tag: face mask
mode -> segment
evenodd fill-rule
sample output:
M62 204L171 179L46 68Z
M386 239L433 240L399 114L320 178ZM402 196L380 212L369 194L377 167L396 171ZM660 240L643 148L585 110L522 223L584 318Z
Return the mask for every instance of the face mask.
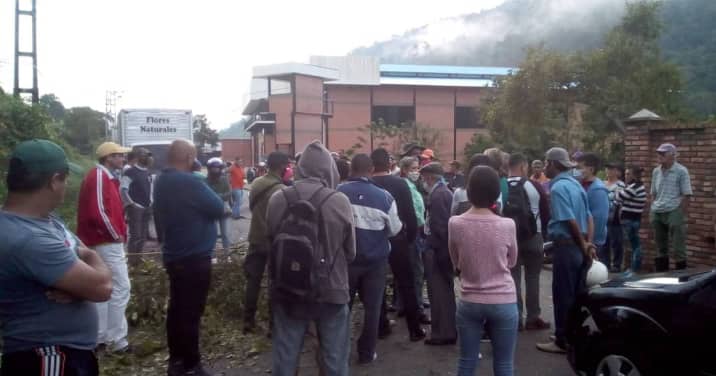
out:
M572 170L572 176L579 181L583 180L584 176L583 175L583 171L580 169L575 168L575 169Z
M412 181L412 182L416 182L418 181L420 177L420 173L416 171L417 172L409 172L407 175L408 179Z

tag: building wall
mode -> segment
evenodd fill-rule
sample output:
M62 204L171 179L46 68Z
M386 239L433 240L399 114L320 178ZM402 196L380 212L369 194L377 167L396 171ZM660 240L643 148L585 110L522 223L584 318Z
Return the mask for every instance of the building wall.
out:
M371 87L363 86L352 86L326 85L329 104L332 115L328 120L327 145L330 150L339 151L344 151L352 148L358 141L360 137L368 139L370 134L361 128L371 123L371 107L370 103ZM369 145L364 145L365 146L355 151L359 152L369 152Z
M420 126L426 127L435 132L437 138L435 144L423 146L433 149L437 158L443 161L448 161L454 159L454 125L455 103L455 90L451 88L420 87L416 89L416 123Z
M679 124L640 122L627 125L624 141L625 145L625 166L638 165L645 168L644 182L648 190L651 188L651 176L653 168L658 164L655 150L662 143L666 142L675 144L679 152L678 161L689 170L694 194L688 209L687 243L688 265L699 265L716 266L716 252L714 223L716 215L716 198L715 194L716 176L716 124ZM642 227L640 233L643 251L643 264L653 266L653 260L656 256L652 230L649 224L648 206L642 219Z
M358 142L359 136L367 140L362 148L355 150L362 152L370 151L370 134L361 128L371 122L371 92L374 106L384 105L411 106L415 103L416 122L440 131L439 145L430 145L442 160L463 159L464 148L475 132L486 133L485 129L460 129L454 132L454 106L477 106L489 89L479 88L453 88L398 86L386 86L380 87L337 85L327 85L328 99L332 106L332 115L328 123L328 145L331 150L349 150ZM395 151L401 147L396 140L390 139L380 140L374 139L373 148L382 145Z
M221 158L226 161L233 161L237 157L241 158L247 166L248 165L253 164L252 152L251 139L222 139L221 141L222 145Z
M269 97L269 112L272 112L276 114L275 134L275 144L291 143L291 117L293 102L292 94L281 94L279 95L273 95Z

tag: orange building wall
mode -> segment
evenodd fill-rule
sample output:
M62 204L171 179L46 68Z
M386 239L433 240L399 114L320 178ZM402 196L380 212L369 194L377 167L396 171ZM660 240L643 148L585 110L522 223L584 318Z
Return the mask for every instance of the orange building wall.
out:
M323 80L319 78L306 76L295 75L296 111L299 112L315 114L320 114L322 111Z
M223 139L221 142L222 150L221 154L221 158L226 161L233 161L237 157L241 158L245 164L253 163L252 156L251 139Z
M322 136L322 125L320 116L307 115L303 114L295 114L295 152L302 152L308 144L315 140L321 140Z
M269 112L276 113L275 136L275 140L274 144L291 143L291 125L292 99L292 94L281 94L277 95L273 95L269 97Z
M435 145L423 145L434 150L437 159L444 160L453 160L454 130L454 116L455 92L453 88L442 88L422 87L416 89L416 122L421 125L428 127L439 132L439 137Z
M344 86L335 85L331 86L327 86L328 100L332 108L333 116L328 119L328 148L333 151L344 151L353 147L358 142L359 136L369 140L369 133L361 129L366 125L370 124L371 109L370 104L370 87L358 86ZM370 145L368 144L356 151L360 152L369 152Z

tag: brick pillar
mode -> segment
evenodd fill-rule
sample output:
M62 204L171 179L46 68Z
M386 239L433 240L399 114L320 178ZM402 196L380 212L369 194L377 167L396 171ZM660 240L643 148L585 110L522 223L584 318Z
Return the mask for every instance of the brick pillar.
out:
M689 207L687 238L687 246L688 262L690 266L699 265L716 266L716 252L714 223L716 216L716 123L690 124L676 124L668 122L651 120L627 121L624 140L625 144L625 166L638 165L645 169L644 182L648 192L650 191L652 170L657 166L656 149L661 143L669 142L675 144L679 152L678 161L689 170L694 194ZM649 222L649 207L647 206L642 222L641 236L644 270L651 270L655 255L653 235Z

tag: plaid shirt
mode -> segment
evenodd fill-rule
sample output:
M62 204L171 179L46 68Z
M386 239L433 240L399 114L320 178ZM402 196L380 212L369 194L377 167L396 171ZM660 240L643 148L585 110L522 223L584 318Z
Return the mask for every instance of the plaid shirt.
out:
M676 209L680 206L683 196L691 196L693 193L689 174L687 169L676 161L670 168L665 170L659 165L653 170L652 177L651 193L653 200L651 207L652 211L658 213L670 212Z

